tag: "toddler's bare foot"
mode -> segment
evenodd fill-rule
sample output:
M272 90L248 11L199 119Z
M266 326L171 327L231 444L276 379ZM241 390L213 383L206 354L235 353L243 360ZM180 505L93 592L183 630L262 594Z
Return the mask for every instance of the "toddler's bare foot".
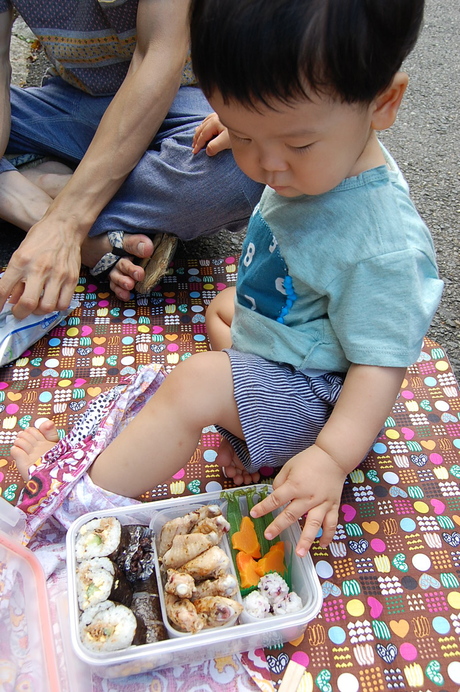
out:
M260 476L258 472L251 473L246 470L231 444L226 438L222 438L220 444L217 456L215 461L223 470L226 477L232 479L235 485L247 485L259 482Z
M22 477L27 481L29 477L29 467L33 464L56 444L59 440L58 432L52 420L45 420L38 429L32 426L19 433L11 450L11 454Z

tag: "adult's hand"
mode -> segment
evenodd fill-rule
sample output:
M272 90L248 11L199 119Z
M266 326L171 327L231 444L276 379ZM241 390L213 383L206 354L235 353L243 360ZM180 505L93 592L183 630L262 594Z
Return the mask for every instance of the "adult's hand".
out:
M44 215L52 201L49 195L16 171L5 171L0 176L0 217L29 232L26 238L11 258L8 266L0 282L0 310L8 299L16 304L13 313L19 320L34 312L45 314L56 309L64 309L68 307L78 278L80 266L80 244L73 242L70 234L66 236L52 226L47 226L45 234L33 225ZM9 141L10 127L10 106L9 97L11 72L9 56L10 37L13 18L12 10L0 13L0 157L4 152Z
M35 224L30 230L18 249L13 253L7 268L0 282L0 310L8 299L14 304L13 313L18 319L23 319L31 313L46 314L55 310L64 310L69 306L79 276L81 261L81 253L80 244L69 235L62 232L51 224L47 224L47 232L44 238L39 224Z

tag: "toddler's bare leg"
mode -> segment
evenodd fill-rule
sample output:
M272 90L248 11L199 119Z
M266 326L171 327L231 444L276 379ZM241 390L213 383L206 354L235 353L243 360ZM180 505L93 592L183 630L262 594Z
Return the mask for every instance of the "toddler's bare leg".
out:
M234 313L235 287L230 287L218 294L211 302L206 312L206 325L208 337L213 351L217 351L231 347L231 339L230 328Z
M131 422L95 461L89 473L94 483L105 489L126 496L135 497L163 482L179 471L190 459L197 446L203 428L214 423L224 427L239 437L243 437L233 393L233 383L230 362L227 354L215 351L197 354L179 364L169 375L155 394Z

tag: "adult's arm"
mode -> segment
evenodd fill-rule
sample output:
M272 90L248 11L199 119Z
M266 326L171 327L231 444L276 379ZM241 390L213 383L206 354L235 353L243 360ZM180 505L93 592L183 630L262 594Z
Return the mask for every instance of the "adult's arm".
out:
M90 147L67 185L51 204L41 220L32 227L21 245L13 255L4 276L0 282L0 309L10 293L15 304L15 315L21 319L32 312L46 313L56 309L65 309L70 302L80 269L80 248L96 218L138 162L157 132L167 113L177 91L188 47L188 14L189 0L139 0L137 23L137 45L126 77L103 117Z

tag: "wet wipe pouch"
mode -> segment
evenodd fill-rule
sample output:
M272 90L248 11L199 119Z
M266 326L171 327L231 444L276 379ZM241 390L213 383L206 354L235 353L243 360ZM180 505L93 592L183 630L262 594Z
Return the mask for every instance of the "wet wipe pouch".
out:
M32 314L22 320L16 319L12 313L14 305L7 302L0 313L0 366L3 366L18 358L22 353L58 324L79 305L78 301L72 300L68 308L62 311L56 311L43 315L38 315Z

